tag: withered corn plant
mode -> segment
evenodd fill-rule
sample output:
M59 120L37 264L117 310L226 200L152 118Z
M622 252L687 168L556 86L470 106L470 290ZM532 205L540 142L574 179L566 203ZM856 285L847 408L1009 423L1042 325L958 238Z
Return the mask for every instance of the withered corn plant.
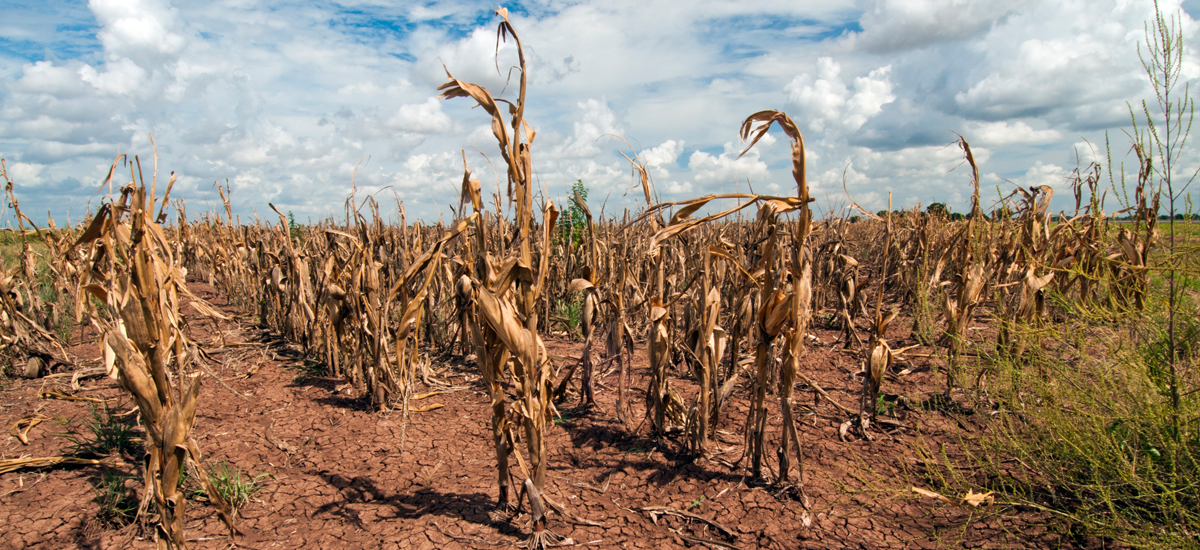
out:
M838 289L839 307L838 315L841 321L845 335L845 347L861 347L862 341L855 327L854 319L860 307L859 280L859 262L848 254L838 253L835 258L836 270L839 281Z
M178 486L188 460L192 460L201 472L201 451L191 435L198 405L202 374L193 367L198 353L187 337L179 307L180 297L189 297L194 308L205 315L220 315L188 292L178 244L170 242L162 227L174 178L173 174L161 202L156 202L156 173L147 189L137 158L130 164L131 182L122 188L120 198L101 207L74 246L89 249L84 288L99 303L92 308L91 321L100 333L105 367L133 397L147 435L144 474L147 500L155 502L159 516L156 532L159 548L187 548L183 524L186 506L185 494ZM232 534L236 533L232 510L205 476L197 477ZM118 158L108 176L111 180L122 156Z
M814 200L810 196L807 182L804 140L798 128L789 116L779 111L762 111L751 115L743 122L740 133L743 141L753 133L753 138L742 154L754 146L767 132L773 124L777 124L791 140L793 177L797 185L797 196L778 208L779 211L798 209L798 218L793 227L790 245L790 262L788 276L790 287L790 297L772 301L774 306L783 302L788 303L786 316L789 321L785 338L785 358L781 366L779 394L783 421L781 442L777 452L779 462L778 483L790 484L789 446L793 446L799 471L798 484L804 505L808 507L808 501L804 494L804 469L803 452L795 426L792 397L800 361L805 353L805 341L812 312L812 284L813 258L807 242L812 229L812 214L809 205ZM755 406L758 416L754 461L754 476L761 477L760 465L766 411L763 405L763 388L759 387ZM760 334L767 338L779 312L783 308L773 307L769 312L764 304L766 315L760 314ZM757 382L761 387L765 382L765 376L760 365Z
M783 288L777 288L777 252L779 244L778 214L780 209L775 203L768 203L759 208L759 219L766 237L761 253L759 266L755 269L755 273L762 272L762 292L763 300L757 315L754 328L756 333L754 394L751 412L747 418L747 428L744 433L751 457L751 473L756 478L762 478L762 464L765 441L767 415L765 402L767 389L771 344L782 330L790 312L793 296Z
M1126 211L1132 210L1133 230L1123 227L1118 230L1115 241L1108 252L1107 257L1111 276L1109 280L1109 304L1112 309L1132 308L1140 311L1145 309L1145 302L1150 273L1150 255L1160 237L1157 227L1162 194L1152 189L1155 175L1154 154L1145 144L1134 143L1133 150L1139 162L1132 205L1127 202ZM1123 168L1120 177L1124 180Z
M659 215L660 207L655 206L652 198L653 188L652 179L641 157L637 154L632 157L621 153L629 162L642 188L648 211L633 222L622 223L623 232L640 221L645 221L652 236L644 253L646 259L643 278L649 290L644 297L639 289L637 302L646 308L648 331L646 338L650 373L645 400L645 416L650 419L651 433L661 437L672 430L671 422L677 425L685 423L682 398L670 385L668 375L672 342L670 330L671 322L667 303L668 281L666 277L667 249L655 238L665 229L666 223Z
M866 365L863 390L861 395L859 425L865 435L876 418L878 402L881 388L885 375L895 359L893 352L886 339L887 330L891 323L899 315L899 310L893 310L885 317L883 311L885 285L881 284L877 290L875 309L867 350ZM882 271L887 272L888 257L885 257ZM891 215L889 211L887 218L890 227ZM892 239L889 231L886 238Z
M756 122L761 123L747 151L777 122L793 140L793 171L798 187L797 197L779 197L737 194L714 195L678 202L662 203L652 206L633 223L649 220L655 230L647 252L654 266L654 295L650 300L651 333L648 339L651 365L651 377L647 400L647 415L652 414L655 428L660 434L665 429L667 405L664 375L669 358L670 338L668 327L669 308L689 290L690 280L668 300L668 286L676 286L664 273L670 240L758 204L762 249L757 266L751 271L740 265L730 253L716 246L701 250L700 288L697 306L685 309L684 324L691 336L684 340L693 343L689 351L694 358L694 373L700 385L688 426L690 447L703 454L708 434L716 390L713 377L723 349L724 330L717 326L721 299L712 280L724 280L724 267L713 269L713 255L734 266L762 289L763 302L755 323L758 336L755 361L757 377L754 409L748 419L747 438L752 449L755 475L761 476L761 460L766 422L765 397L768 380L769 349L771 341L788 327L786 355L780 380L782 403L785 409L785 436L780 454L784 467L780 480L786 483L789 476L787 453L793 444L800 459L799 443L791 413L791 397L799 362L804 352L804 339L811 312L812 288L811 252L806 251L806 241L811 229L810 199L805 178L803 143L796 125L785 114L774 111L763 111L748 118L742 129L743 138L748 137ZM800 210L800 220L790 240L790 269L784 273L779 267L786 259L776 252L781 245L779 215ZM699 218L691 216L713 201L727 199L746 200L740 205ZM680 207L665 225L657 222L658 211L672 207ZM776 288L776 280L786 278L785 286ZM738 317L746 317L745 311L739 311ZM732 385L723 385L719 394Z
M1050 219L1049 206L1054 190L1046 185L1028 189L1016 188L1022 198L1016 208L1017 220L1003 219L992 220L992 233L998 235L996 242L996 280L995 291L997 295L999 332L997 338L997 345L1001 352L1017 358L1023 355L1026 339L1014 337L1013 333L1019 327L1036 326L1046 313L1046 299L1044 289L1054 277L1054 272L1047 272L1054 261L1052 257L1052 239L1074 224L1069 221L1057 227L1052 235L1049 224Z
M1105 256L1108 233L1108 216L1103 207L1108 190L1100 191L1101 166L1093 161L1083 170L1076 168L1073 172L1069 183L1075 197L1075 215L1061 225L1062 233L1055 246L1053 262L1051 267L1064 275L1053 282L1053 286L1064 298L1073 297L1073 301L1079 304L1097 304L1107 261ZM1087 206L1082 206L1082 199L1085 189L1088 194Z
M889 265L893 265L898 276L898 283L903 292L903 303L909 308L912 318L912 332L915 339L923 345L935 345L937 309L936 303L944 271L949 262L956 233L952 226L931 216L905 217L908 222L907 243L903 248L896 247L897 253L890 257ZM893 217L889 215L887 220L888 232L893 234ZM894 231L899 236L901 231Z
M618 258L609 272L615 280L610 280L612 292L604 302L609 308L606 347L606 354L609 360L618 361L618 393L616 404L618 421L628 426L628 380L634 346L634 339L632 330L627 322L626 303L625 296L631 295L630 290L634 284L627 260L630 256L627 236L619 239L621 253L607 256L609 259Z
M948 349L945 394L948 398L955 383L955 376L960 369L961 353L967 339L967 330L983 295L988 279L991 257L987 227L979 207L978 178L978 168L968 143L961 136L958 142L972 170L972 179L975 189L972 200L972 213L952 245L953 278L954 290L943 286L943 311L946 321L946 336Z
M650 338L651 377L648 398L647 415L653 411L657 430L664 430L665 417L670 408L665 375L671 344L669 329L669 309L686 294L697 279L702 281L695 305L687 303L683 317L686 351L694 361L693 368L699 387L694 406L689 408L687 425L691 450L703 455L712 419L719 416L713 407L721 402L713 396L731 390L732 384L727 381L717 389L714 376L724 349L725 330L717 325L719 313L720 295L712 284L713 277L720 279L721 270L702 267L712 263L711 255L720 256L723 261L734 263L732 256L717 246L700 250L701 266L696 275L688 281L665 302L658 298L651 298L650 321L653 325ZM661 203L650 208L634 222L655 218L660 210L678 206L670 221L650 238L647 253L656 265L656 285L663 298L668 295L668 287L675 287L674 279L664 276L666 255L672 240L754 205L760 205L760 215L770 221L765 227L772 228L775 213L795 210L801 202L798 198L740 194L723 194L676 202ZM703 217L693 218L693 214L713 201L730 199L746 200L741 204ZM781 329L788 316L783 308L773 312L778 318L777 327ZM763 262L774 266L773 254L763 254ZM756 276L739 264L738 270L753 280ZM686 272L686 262L681 260L679 272ZM765 364L759 372L765 377ZM701 360L701 354L705 354L710 358ZM768 247L774 242L768 238ZM761 267L754 272L766 271Z
M78 324L82 309L74 303L78 294L78 258L72 254L70 243L73 231L55 231L52 219L48 230L43 231L22 213L14 191L14 183L8 175L4 161L0 159L0 175L4 180L7 199L17 221L21 240L21 249L18 265L11 266L0 264L0 362L0 373L9 365L22 376L32 378L40 376L56 365L73 365L64 347L64 337L58 329L69 321L68 316L75 316L74 323ZM45 277L39 276L38 261L26 230L27 223L48 248L48 257L44 261ZM53 293L50 301L42 298L45 291ZM63 310L66 304L72 305L72 311Z
M515 211L515 251L487 247L486 239L479 239L479 250L474 251L477 266L472 286L472 299L477 317L485 326L476 339L477 350L491 340L499 340L495 354L486 360L495 362L482 367L485 377L496 379L500 369L511 360L511 379L518 398L511 411L522 429L528 462L515 449L497 449L497 456L513 450L526 479L522 486L533 513L533 534L527 545L531 547L544 547L554 542L555 537L547 528L544 499L548 454L545 432L554 410L552 400L552 368L538 332L538 301L547 284L551 239L559 210L548 200L543 208L540 240L533 230L533 183L531 146L536 134L524 118L527 76L523 46L503 7L493 12L502 19L497 30L497 41L513 38L519 59L520 84L516 101L497 100L483 87L456 79L447 72L449 80L439 88L442 98L470 97L492 117L492 129L507 168L508 198ZM495 418L492 425L503 430L507 420ZM540 245L539 262L534 262L534 245ZM508 498L502 485L501 504ZM507 114L501 110L500 103L508 104ZM517 438L504 435L500 439L511 441ZM479 359L482 366L485 359L482 354ZM503 459L498 466L506 469ZM478 201L471 195L473 206ZM480 349L486 355L490 350Z
M713 419L714 391L715 373L721 362L726 343L725 331L717 325L720 315L721 295L712 282L712 249L705 249L702 253L702 283L700 295L703 299L699 304L700 318L692 339L693 373L699 386L698 394L694 405L690 408L688 418L688 431L691 450L698 454L704 454L710 434L710 423Z

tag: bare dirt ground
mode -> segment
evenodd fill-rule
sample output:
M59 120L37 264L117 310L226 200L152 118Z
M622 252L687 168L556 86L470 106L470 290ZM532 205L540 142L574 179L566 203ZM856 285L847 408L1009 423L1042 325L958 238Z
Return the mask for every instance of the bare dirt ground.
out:
M572 400L560 406L563 416L549 432L548 494L580 521L551 514L551 530L575 545L602 548L1056 548L1101 548L1106 542L1074 537L1040 513L999 504L970 509L914 494L910 488L928 483L914 450L918 447L951 454L985 428L974 415L950 415L916 406L939 386L924 357L915 359L912 373L885 383L885 392L907 397L913 405L890 435L878 430L874 441L839 437L839 426L847 417L803 386L795 392L811 525L804 528L802 503L773 487L750 480L740 434L749 408L747 375L722 417L713 456L695 459L682 452L682 440L650 438L646 424L623 426L615 417L616 372L600 378L595 409L575 410ZM186 531L193 548L495 548L521 543L528 532L528 513L511 518L494 511L497 489L487 401L475 369L455 356L434 365L454 390L413 403L413 407L444 405L426 412L375 412L349 395L341 380L311 375L298 351L253 324L204 284L192 289L236 320L215 324L207 319L191 318L191 332L216 361L211 367L225 385L206 377L194 433L210 464L222 460L250 475L270 474L258 480L264 488L239 512L238 527L245 535L231 541L213 510L200 499L189 504ZM17 471L0 476L0 548L154 548L154 541L132 527L119 530L98 528L94 484L102 475L99 466ZM0 395L0 420L6 428L19 418L37 412L51 419L32 429L28 446L6 433L1 457L60 455L70 444L59 435L68 419L76 430L90 413L86 402L38 398L44 388L132 407L114 381L104 378L83 379L81 391L70 390L70 375L32 380L9 380ZM801 369L840 403L857 411L859 358L833 344L839 333L820 328ZM644 344L640 344L631 375L632 419L642 419L646 378ZM84 331L83 344L71 349L85 366L96 366L95 335ZM552 354L579 356L582 345L561 339L547 342ZM683 373L674 373L671 383L689 400L696 388ZM771 395L771 437L779 434L778 396ZM893 327L893 348L906 346L907 325ZM120 471L137 476L137 467L127 464ZM769 467L778 467L770 444ZM650 513L666 508L686 514ZM140 479L127 485L140 491Z

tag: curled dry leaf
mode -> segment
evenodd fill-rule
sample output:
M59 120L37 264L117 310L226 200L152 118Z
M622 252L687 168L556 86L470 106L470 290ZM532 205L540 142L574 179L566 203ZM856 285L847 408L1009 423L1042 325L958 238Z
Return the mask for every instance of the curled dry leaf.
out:
M913 492L926 497L934 498L948 504L973 507L977 507L994 503L994 492L980 493L975 493L973 489L969 489L966 495L960 499L948 497L939 493L914 486L910 488Z

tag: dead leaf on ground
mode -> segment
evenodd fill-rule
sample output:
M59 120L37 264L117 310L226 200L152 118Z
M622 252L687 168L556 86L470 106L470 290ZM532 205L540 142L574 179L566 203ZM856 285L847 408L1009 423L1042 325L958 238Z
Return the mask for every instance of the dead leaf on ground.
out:
M35 413L21 418L14 422L9 429L9 433L21 441L23 445L28 445L28 432L35 426L44 421L50 418L41 414Z
M994 503L994 492L976 493L970 488L966 495L960 499L948 497L936 492L914 486L910 489L916 493L928 497L935 498L948 504L964 506L977 507Z

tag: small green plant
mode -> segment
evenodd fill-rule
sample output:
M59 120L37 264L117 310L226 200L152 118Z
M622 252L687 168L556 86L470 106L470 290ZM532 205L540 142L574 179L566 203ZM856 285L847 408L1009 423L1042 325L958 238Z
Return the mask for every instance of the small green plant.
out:
M64 436L72 445L70 454L78 456L96 456L103 457L115 453L134 455L140 448L139 441L135 434L136 426L118 412L119 406L111 409L105 401L99 406L90 403L90 418L85 418L82 423L87 433L81 433L67 424Z
M583 311L583 300L573 299L571 300L556 300L552 311L552 315L555 319L566 325L567 331L573 339L580 340L582 336L580 329L582 323Z
M625 456L632 453L635 454L640 455L643 461L649 459L650 455L655 451L656 448L646 449L636 444L624 451Z
M1193 317L1183 316L1176 320L1173 340L1166 328L1165 323L1157 319L1147 328L1146 343L1140 350L1150 378L1163 397L1172 398L1172 391L1176 384L1169 369L1173 354L1177 361L1190 361L1200 356L1200 321Z
M181 472L178 486L180 491L184 492L188 501L194 501L203 498L207 496L202 485L191 476L194 471L194 464L189 462L188 468Z
M568 424L574 420L578 418L578 417L570 415L561 415L553 418L553 422L555 425Z
M120 528L132 522L136 518L139 502L133 490L126 487L126 481L137 478L113 470L105 469L93 487L94 496L100 510L97 520L103 526L107 528Z
M557 225L555 240L555 245L562 245L567 241L568 235L573 246L577 247L582 246L587 229L586 215L583 210L574 200L574 195L578 195L580 199L586 201L588 197L588 189L580 179L571 185L571 194L567 197L566 204L570 205L560 220Z
M706 499L706 495L702 495L692 501L689 505L688 510L694 510L700 508L703 504Z
M881 394L876 401L875 409L878 414L882 414L888 416L895 416L896 403L887 399Z
M287 214L289 230L289 234L292 239L300 239L302 232L301 227L295 220L293 213L289 210Z
M562 311L568 320L568 323L573 332L578 330L582 323L583 311L583 304L582 300L572 300L562 303L563 307Z
M258 482L264 477L270 477L268 473L261 473L252 477L222 460L212 465L209 469L207 476L212 486L219 494L235 511L248 504L255 494L261 491L262 487Z
M308 378L315 378L328 376L330 372L329 367L323 363L312 359L305 358L300 363L284 364L283 368L296 371L297 373L294 378L293 382L301 382Z

